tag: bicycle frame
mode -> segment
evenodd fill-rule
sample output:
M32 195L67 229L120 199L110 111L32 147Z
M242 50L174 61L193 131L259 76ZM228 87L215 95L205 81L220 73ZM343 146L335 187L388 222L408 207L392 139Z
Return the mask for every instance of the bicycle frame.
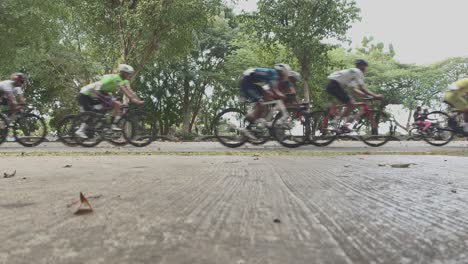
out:
M338 109L348 107L355 108L359 108L359 112L356 117L356 120L360 120L361 116L364 115L370 120L372 128L375 129L377 125L374 120L371 114L368 103L364 102L355 102L357 103L349 104L340 104L334 105L330 107L326 114L324 119L323 119L320 127L322 131L325 130L328 125L328 121L334 116L335 116Z
M274 112L279 111L282 115L280 119L280 122L282 122L289 117L289 114L287 110L286 106L282 100L272 100L274 101L261 102L262 105L271 107L268 111L267 115L265 116L265 120L267 121L269 126L271 127L273 119L274 119Z

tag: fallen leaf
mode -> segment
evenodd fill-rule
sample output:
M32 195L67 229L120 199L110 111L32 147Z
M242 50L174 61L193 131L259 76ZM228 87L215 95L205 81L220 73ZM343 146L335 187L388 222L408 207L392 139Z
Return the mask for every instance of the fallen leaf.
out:
M344 165L345 169L346 168L352 167L349 165Z
M71 165L65 165L64 168L71 168L73 166Z
M457 193L457 190L454 189L450 191L453 193Z
M11 178L15 176L16 174L16 169L12 174L4 173L4 178Z
M380 167L385 167L387 165L385 164L381 163L377 165Z
M259 160L259 158L257 157L255 158L253 159L255 160Z
M24 177L21 179L25 180L28 178Z
M93 210L89 202L85 196L80 191L80 201L79 201L74 213L75 215L79 215L91 213L93 212Z
M273 220L274 223L281 223L281 220L276 218L276 219Z

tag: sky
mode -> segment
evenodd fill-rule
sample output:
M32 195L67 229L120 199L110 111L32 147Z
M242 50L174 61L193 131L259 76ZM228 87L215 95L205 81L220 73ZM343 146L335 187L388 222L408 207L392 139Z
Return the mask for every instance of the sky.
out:
M442 60L446 58L458 56L468 56L468 34L466 34L468 17L468 0L356 0L361 12L361 21L354 24L348 32L348 36L352 41L351 47L358 45L364 36L373 36L376 41L394 45L397 54L395 58L405 63L428 64ZM237 10L253 11L256 7L256 0L238 0Z

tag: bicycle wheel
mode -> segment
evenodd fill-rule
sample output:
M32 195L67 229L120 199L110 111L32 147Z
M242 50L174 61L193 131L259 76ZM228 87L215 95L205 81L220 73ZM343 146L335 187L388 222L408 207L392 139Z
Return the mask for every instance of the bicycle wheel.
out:
M68 146L77 146L77 144L75 140L74 139L74 133L78 128L73 125L76 117L76 115L69 115L67 116L66 116L58 123L57 128L57 135L59 140L64 144Z
M244 121L247 123L247 128L252 134L255 138L256 139L250 138L247 139L248 143L252 144L253 145L260 145L264 144L269 141L272 135L271 136L270 130L265 123L249 123L248 121Z
M283 119L281 113L277 115L273 123L273 133L276 140L283 146L289 148L296 148L304 144L308 140L310 127L308 123L309 119L305 113L298 111L289 111L289 115Z
M126 141L132 145L136 147L144 147L152 143L155 138L156 134L156 123L153 116L145 112L141 111L131 111L124 115L122 119L124 119L123 124L123 135Z
M433 146L443 146L447 144L453 139L454 135L454 131L448 128L433 127L435 128L430 128L427 132L427 134L422 134L422 139L429 144Z
M381 146L385 144L390 140L390 136L393 126L389 117L386 113L378 111L370 111L369 117L364 114L353 126L352 130L355 131L359 139L369 146L373 147L377 147Z
M77 144L84 147L92 147L96 146L103 140L102 133L105 127L104 121L101 116L96 113L88 111L89 112L83 112L76 116L73 127L79 127L82 123L86 124L85 134L88 135L86 139L78 137L73 132L74 139Z
M446 113L441 111L435 111L428 113L426 119L431 122L435 125L441 128L449 128L449 122L450 118L449 114Z
M108 142L115 146L123 146L127 144L128 142L124 135L124 131L125 119L123 118L122 117L116 125L123 130L120 131L116 131L111 129L105 130L104 135Z
M224 110L219 114L215 118L213 123L214 131L215 136L220 143L225 146L231 148L235 148L241 146L247 142L247 136L243 135L242 131L247 128L247 124L245 120L245 112L239 109L235 108L229 108Z
M4 116L0 114L0 144L4 143L6 141L8 134L8 123Z
M44 120L40 117L34 114L30 113L26 113L18 116L14 124L13 129L13 133L15 138L18 143L26 147L33 147L38 145L43 142L47 134L47 128Z
M337 131L336 129L329 120L325 121L325 117L327 113L323 111L317 111L309 114L308 117L309 120L308 123L309 124L308 139L310 143L316 146L322 147L330 145L334 141L336 140L337 136Z
M409 136L408 140L411 140L418 141L422 139L422 137L420 133L420 130L418 128L414 127L413 128L409 130L408 135Z

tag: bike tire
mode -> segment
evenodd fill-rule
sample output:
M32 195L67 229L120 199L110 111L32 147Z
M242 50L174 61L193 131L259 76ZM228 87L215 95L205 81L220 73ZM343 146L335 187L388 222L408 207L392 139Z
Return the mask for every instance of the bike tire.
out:
M364 133L358 136L361 141L367 145L373 147L379 147L384 145L390 141L391 137L383 134L379 134L380 126L387 126L391 127L391 121L382 119L379 120L378 125L377 131L371 127L371 123L369 119L364 114L359 122L356 126L361 126L357 129ZM375 111L371 110L370 114L374 119L378 115L379 111ZM381 115L383 114L385 113L381 113Z
M232 148L236 148L241 146L245 144L248 140L247 136L241 135L240 129L246 128L245 119L246 113L240 109L236 108L229 108L224 110L216 116L213 122L214 134L219 143L227 147ZM224 128L228 129L229 134L225 135L223 130ZM237 124L228 124L231 120ZM236 139L233 141L227 141L231 138ZM238 124L238 127L234 126Z
M452 141L454 137L454 132L452 129L446 128L435 128L438 132L443 131L443 133L447 134L448 136L449 137L440 141L434 141L430 140L434 137L430 137L427 135L423 135L422 138L424 141L433 146L441 147L442 146L446 145Z
M125 122L125 118L123 116L119 121L117 125L118 127L122 129L122 131L113 131L113 134L117 134L119 136L117 137L107 137L106 135L106 140L111 144L115 146L124 146L128 144L130 142L125 138L123 130Z
M81 122L83 121L87 123L86 134L88 135L88 139L84 139L77 137L73 132L73 137L76 143L81 146L89 148L94 147L101 143L103 141L102 132L102 117L96 113L91 111L81 112L81 113L77 115L74 121L74 127L80 126ZM94 141L89 140L94 138Z
M8 122L6 118L2 115L0 115L0 144L4 143L6 141L8 134L9 127L8 126Z
M286 121L279 124L282 116L281 114L276 115L275 119L273 123L273 134L276 140L283 146L289 148L297 148L305 144L308 140L310 127L308 123L310 118L305 113L294 111L292 111ZM289 130L289 133L285 132Z
M44 141L47 134L47 127L45 122L43 118L37 115L30 113L20 114L15 122L13 128L13 132L16 142L23 146L28 147L34 147L40 145ZM31 130L37 126L42 126L38 130L33 132L38 134L32 137L29 135L26 137L21 137L21 134L30 134ZM30 139L33 138L38 140L31 142Z
M324 118L328 113L324 111L316 111L308 114L308 120L309 127L308 135L309 133L308 142L311 144L320 147L324 147L329 145L334 142L337 138L337 134L332 130L327 129L326 131L321 129L322 123ZM330 124L326 124L328 129L329 125Z
M156 122L153 116L149 115L145 112L141 111L131 111L122 116L123 122L123 135L127 142L136 147L144 147L149 145L153 142L156 137Z
M73 125L74 125L74 121L76 117L76 115L67 115L61 120L60 121L57 126L57 136L59 140L60 141L67 146L69 146L73 147L78 145L74 139L74 132L76 131Z

